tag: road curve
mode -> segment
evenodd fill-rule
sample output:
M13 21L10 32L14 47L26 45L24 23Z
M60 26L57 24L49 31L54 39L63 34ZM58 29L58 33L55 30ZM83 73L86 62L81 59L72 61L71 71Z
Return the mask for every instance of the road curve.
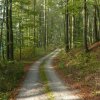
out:
M51 88L52 92L52 93L54 96L53 100L77 100L81 100L81 98L73 94L75 93L75 92L71 90L70 91L70 87L64 85L64 84L60 78L58 76L54 70L52 64L53 58L58 54L60 50L58 49L48 55L44 57L39 60L34 64L32 66L29 71L25 80L23 83L23 84L22 88L21 88L19 93L16 99L17 100L51 100L53 99L48 98L48 97L44 92L44 88L41 83L39 77L39 68L41 64L45 61L46 62L45 65L45 70L48 80L49 87Z
M42 63L52 55L55 51L46 56L37 61L36 63L32 65L28 73L27 74L25 81L24 80L23 85L19 92L18 96L17 96L16 100L48 100L47 96L43 93L43 88L39 79L39 68Z
M50 89L51 87L54 96L54 100L82 100L81 97L75 95L76 91L72 91L72 90L69 86L65 86L62 80L59 78L52 65L52 62L54 58L59 52L61 50L57 50L54 55L51 56L46 63L45 68L46 73L48 78Z

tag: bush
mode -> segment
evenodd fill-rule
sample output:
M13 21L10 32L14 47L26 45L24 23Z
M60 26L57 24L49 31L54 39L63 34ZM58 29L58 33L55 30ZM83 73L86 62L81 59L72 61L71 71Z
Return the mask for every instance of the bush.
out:
M19 80L23 74L24 72L23 68L23 64L20 62L15 62L17 61L11 62L3 61L5 62L0 62L0 98L2 96L4 98L7 96L7 92L12 91L15 87Z

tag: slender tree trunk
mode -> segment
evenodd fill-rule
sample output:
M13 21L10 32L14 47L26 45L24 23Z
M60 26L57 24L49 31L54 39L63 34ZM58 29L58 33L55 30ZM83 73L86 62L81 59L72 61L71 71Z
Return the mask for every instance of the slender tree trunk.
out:
M21 22L19 20L19 35L20 41L19 39L20 44L19 49L19 55L21 61L22 59L22 37L21 33L22 35L21 30Z
M88 27L87 33L88 33L89 45L93 44L91 43L91 39L90 28L91 28L90 25L90 19L88 15L88 19L87 17L88 21L86 22L88 23L87 27Z
M74 11L72 14L72 31L71 34L72 32L71 37L71 48L74 48ZM72 0L73 4L74 7L74 0Z
M46 0L44 0L44 48L46 51L47 47L47 27L46 14Z
M68 7L68 0L67 0L66 9L65 20L66 18L66 28L65 41L65 46L66 44L65 48L66 52L69 51L69 20Z
M88 52L88 48L87 39L87 0L84 0L84 47L86 52Z
M1 25L1 36L0 45L1 49L0 47L1 51L1 55L4 60L5 58L4 53L4 49L3 36L3 32L4 24L5 18L4 20L5 16L5 12L6 8L5 10L6 2L6 0L4 2L4 8L2 9L3 11L3 17Z
M71 48L75 47L74 46L74 16L72 16L72 29L71 42Z
M7 0L6 3L6 21L7 35L7 60L13 60L14 59L13 52L13 37L12 24L12 0L7 1L9 0Z
M8 16L9 18L9 14L8 11L9 13L8 6L9 5L8 2L9 4L8 0L6 0L6 23L7 35L7 60L11 59L10 58L9 49L9 43L10 45L9 40L9 21Z
M39 47L42 47L42 23L41 16L42 18L41 12L40 10L39 17Z
M97 43L99 40L98 30L97 21L97 15L96 11L97 13L96 5L94 5L94 28L95 40Z
M36 16L34 12L34 54L35 55L36 43L36 27L35 29L36 25L36 23L35 19L36 21ZM34 0L34 11L35 13L36 11L36 0Z
M13 47L13 35L12 22L12 0L8 1L10 2L10 7L9 14L9 18L10 22L9 20L10 26L10 34L9 32L10 38L10 53L9 51L10 55L10 60L13 60L14 58L14 57L13 53L14 55L13 51L14 53Z

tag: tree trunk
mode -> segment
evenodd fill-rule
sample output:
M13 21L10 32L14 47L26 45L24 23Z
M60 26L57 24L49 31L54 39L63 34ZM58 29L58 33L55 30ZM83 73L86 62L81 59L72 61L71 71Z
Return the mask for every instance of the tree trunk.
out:
M66 21L66 29L65 40L65 44L66 46L65 49L67 53L69 50L69 20L68 7L68 0L67 0L66 9L65 17Z
M36 18L36 14L35 16L36 8L36 0L34 0L34 56L35 54L36 42L36 28L35 30L36 20L35 22Z
M13 52L14 52L13 47L13 36L12 23L12 0L8 1L10 2L10 6L9 15L9 25L10 23L9 27L10 25L9 30L10 28L9 34L10 38L9 36L10 40L10 51L9 49L10 53L9 51L10 55L10 60L13 60L14 59Z
M7 0L6 3L6 21L7 35L7 60L13 60L14 59L13 52L13 37L12 24L12 0L7 1L9 0Z
M96 5L94 5L94 30L95 38L95 42L98 42L99 40L98 30L97 23L97 15L96 11L97 13Z
M47 27L46 14L46 0L44 0L44 47L45 51L47 47Z
M10 58L9 49L9 43L10 45L9 41L10 43L9 38L9 21L8 17L9 15L8 10L9 12L8 7L8 2L9 4L8 0L6 2L6 23L7 35L7 60L11 59Z
M87 2L86 4L87 0L84 0L84 35L83 33L84 37L84 44L85 52L88 52L88 48L87 39Z

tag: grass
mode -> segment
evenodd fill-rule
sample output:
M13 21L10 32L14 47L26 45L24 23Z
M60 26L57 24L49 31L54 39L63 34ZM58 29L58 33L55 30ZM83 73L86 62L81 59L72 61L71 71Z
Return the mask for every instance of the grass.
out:
M49 98L49 100L54 100L54 97L52 91L49 86L47 77L45 72L45 68L44 67L45 63L44 62L41 66L39 71L40 75L40 79L44 87L44 93L46 93Z
M95 51L86 54L86 52L85 54L82 50L76 49L74 49L72 50L66 54L64 51L60 52L60 53L56 59L56 62L55 63L57 67L55 68L58 70L62 72L66 78L67 82L69 81L69 85L70 84L78 83L81 84L81 87L87 87L91 90L87 90L93 95L91 96L95 96L99 95L100 97L100 90L99 92L100 87L99 89L100 85L100 57L99 53L100 55L100 51L98 48L98 50L94 52ZM79 86L76 86L76 88L79 88Z

